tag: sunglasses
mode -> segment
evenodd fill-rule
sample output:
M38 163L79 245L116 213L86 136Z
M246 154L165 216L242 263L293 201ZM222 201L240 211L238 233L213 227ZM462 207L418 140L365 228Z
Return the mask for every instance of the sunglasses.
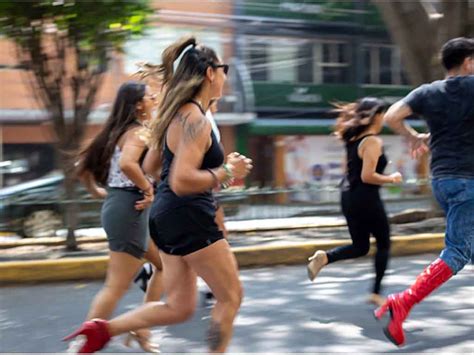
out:
M216 65L218 64L212 64L212 67L215 68L223 68L224 73L227 75L229 70L229 65L227 64L222 64Z

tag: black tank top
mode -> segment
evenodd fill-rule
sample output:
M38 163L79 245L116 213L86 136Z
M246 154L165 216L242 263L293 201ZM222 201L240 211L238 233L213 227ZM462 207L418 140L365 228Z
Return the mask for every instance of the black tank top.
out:
M381 186L365 183L362 181L361 176L362 171L363 161L358 154L358 149L361 142L366 138L374 134L370 134L361 137L354 141L347 142L345 148L346 148L347 164L347 170L345 178L345 183L342 185L346 188L354 189L359 186L364 186L372 189L377 188L377 189ZM385 153L383 151L379 158L376 167L376 173L383 174L388 162Z
M169 148L165 139L165 145L163 151L163 157L161 177L161 181L158 187L157 194L154 205L154 210L162 214L170 209L188 205L192 205L202 209L214 215L215 213L215 202L211 189L201 193L184 196L177 196L170 187L169 182L169 175L172 162L174 158L174 154ZM212 142L203 159L200 169L212 169L217 168L224 163L224 153L215 135L211 129L211 138ZM198 106L203 114L205 114L202 109L197 103L193 102Z

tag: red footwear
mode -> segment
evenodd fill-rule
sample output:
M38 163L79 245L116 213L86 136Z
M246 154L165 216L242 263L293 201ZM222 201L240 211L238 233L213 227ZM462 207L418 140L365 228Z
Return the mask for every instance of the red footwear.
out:
M84 322L79 329L62 339L66 341L73 339L79 335L85 335L87 338L87 340L82 346L77 353L93 353L103 348L108 342L111 338L107 326L108 322L104 320L98 319L93 319L93 320Z
M428 266L417 278L414 284L409 288L402 292L397 294L389 295L386 302L373 313L377 319L381 319L385 313L389 310L391 319L388 325L384 328L384 332L388 339L398 346L402 346L405 341L405 337L402 325L404 320L406 319L412 307L416 304L420 302L433 291L449 279L453 275L452 271L449 267L443 260L439 258Z

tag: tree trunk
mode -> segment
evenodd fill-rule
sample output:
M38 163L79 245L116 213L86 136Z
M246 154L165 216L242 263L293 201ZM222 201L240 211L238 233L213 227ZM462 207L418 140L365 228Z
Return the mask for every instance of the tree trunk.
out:
M413 85L418 85L438 79L442 78L442 70L436 58L439 48L437 32L439 25L439 21L430 19L426 10L421 1L397 1L375 0L373 2L380 12L395 43L399 44L404 65L408 73L410 80Z
M79 249L77 243L75 232L78 224L79 206L77 202L77 197L76 180L74 176L69 172L64 171L65 175L65 195L66 199L65 210L65 222L67 230L66 249L70 251L76 251Z
M73 161L71 159L75 152L73 148L74 144L72 141L72 144L61 144L58 148L60 156L61 167L64 175L64 182L65 200L63 201L63 213L65 226L67 230L66 245L66 249L70 251L75 251L79 249L77 243L75 233L79 219L79 206L77 202L77 179L75 174Z

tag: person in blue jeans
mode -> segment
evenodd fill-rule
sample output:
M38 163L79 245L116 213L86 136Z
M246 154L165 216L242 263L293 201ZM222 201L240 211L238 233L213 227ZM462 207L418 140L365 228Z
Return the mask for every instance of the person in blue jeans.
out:
M419 275L413 285L401 293L390 295L387 300L375 313L377 319L381 319L386 312L390 310L391 320L384 329L385 335L395 344L399 346L404 345L405 339L402 325L414 305L420 302L433 291L461 270L470 260L473 254L474 224L474 38L454 38L445 43L441 50L441 59L446 71L445 79L422 85L411 92L403 99L392 106L385 115L385 120L394 131L404 136L409 140L413 157L427 152L427 143L431 152L431 169L433 193L445 212L447 221L445 236L445 247L438 258ZM419 134L403 120L413 114L420 115L426 120L430 134Z

